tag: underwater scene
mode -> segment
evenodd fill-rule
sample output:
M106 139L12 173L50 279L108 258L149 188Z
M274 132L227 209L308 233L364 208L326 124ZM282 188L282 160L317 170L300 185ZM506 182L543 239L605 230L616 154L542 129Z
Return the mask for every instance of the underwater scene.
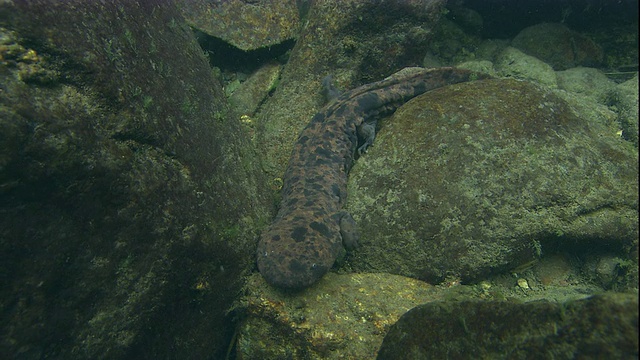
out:
M0 0L0 359L224 359L638 359L638 222L638 0Z

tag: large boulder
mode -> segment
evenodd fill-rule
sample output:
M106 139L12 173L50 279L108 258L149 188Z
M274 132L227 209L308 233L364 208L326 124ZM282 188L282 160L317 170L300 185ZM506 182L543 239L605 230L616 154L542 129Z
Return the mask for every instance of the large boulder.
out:
M404 105L383 125L373 148L356 163L350 174L348 208L361 229L361 246L349 260L354 271L389 272L438 283L448 278L472 281L530 264L542 256L561 251L580 253L596 249L623 256L634 254L637 247L638 215L638 150L618 135L614 120L609 124L595 114L582 115L565 101L551 92L524 81L493 79L454 85L428 92Z
M485 301L433 302L416 307L405 314L391 327L380 349L377 360L402 359L414 360L440 358L473 359L481 358L502 359L550 358L557 359L598 359L602 358L619 359L635 358L638 353L638 298L636 294L604 294L589 298L558 303L546 301L527 302Z
M172 2L90 1L4 1L0 3L0 239L2 285L0 291L2 301L0 354L5 358L205 358L223 355L232 334L232 325L225 312L242 283L242 275L253 266L257 224L266 222L268 211L254 154L248 151L239 122L228 116L224 95L192 33Z
M297 37L300 25L299 7L294 0L283 0L277 1L263 0L255 1L239 0L217 1L193 0L177 0L183 15L191 26L207 34L223 40L240 49L245 51L272 46Z
M570 29L566 25L559 23L542 23L523 29L512 41L512 46L551 65L556 70L564 70L578 66L586 66L593 67L602 65L604 55L601 47L588 37Z

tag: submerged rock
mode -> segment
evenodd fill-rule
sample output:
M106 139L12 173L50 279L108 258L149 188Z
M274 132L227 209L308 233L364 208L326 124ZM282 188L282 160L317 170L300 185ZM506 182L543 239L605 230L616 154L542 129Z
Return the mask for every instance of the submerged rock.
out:
M546 63L535 57L528 55L513 47L505 47L496 57L495 65L498 75L505 77L512 77L518 79L535 82L553 88L557 87L557 76L552 67Z
M287 40L297 37L300 25L299 9L296 0L266 1L262 0L256 1L230 0L225 1L181 0L178 3L184 16L193 27L209 35L219 38L240 49L246 51L279 44Z
M433 29L443 11L444 0L389 1L363 0L310 2L307 20L284 68L276 91L265 102L256 115L259 130L258 142L263 151L264 167L269 176L275 180L282 176L294 143L299 133L323 104L321 93L323 78L332 74L338 88L345 89L354 88L363 84L379 80L404 67L420 64L431 39Z
M610 252L626 256L637 247L638 212L637 153L632 144L616 135L616 128L593 117L582 118L561 98L528 82L494 79L454 85L429 92L407 103L383 124L373 148L357 162L350 174L348 208L358 224L361 232L360 246L349 261L353 270L390 272L438 283L449 277L470 281L519 267L560 249L576 253L605 247Z
M600 71L593 68L578 67L556 72L559 88L580 95L593 97L595 101L602 104L606 104L615 88L616 84Z
M631 142L638 148L639 122L639 110L638 106L639 102L639 85L638 73L631 79L617 85L613 93L609 99L612 105L616 106L620 115L618 119L622 130L622 137Z
M2 301L0 354L5 358L37 359L42 358L197 358L220 357L227 349L229 321L225 313L241 283L241 275L253 265L256 224L268 214L254 155L247 151L239 122L228 119L225 97L190 29L171 2L91 1L33 1L0 2L0 243L2 283L0 293Z
M281 67L277 64L270 63L258 69L230 95L229 100L230 105L232 106L236 113L252 116L258 108L265 100L270 92L274 90L280 73Z
M502 359L551 358L555 359L596 358L626 359L636 357L638 353L638 298L636 294L603 294L584 299L558 303L539 301L526 303L495 301L434 302L418 306L405 314L392 326L381 347L377 359L408 359L412 360L442 358L471 359L483 358Z
M444 295L437 292L435 287L417 280L389 274L353 274L339 275L330 273L316 285L299 292L286 292L270 287L258 273L248 279L245 295L239 305L237 313L245 315L239 326L237 347L238 359L280 359L284 358L299 359L374 359L388 329L406 311L423 302L435 299L443 299Z
M563 24L557 23L542 23L524 29L512 40L512 46L551 65L556 70L563 70L578 66L596 67L602 64L604 55L602 50L599 45L589 38L577 32L573 31Z

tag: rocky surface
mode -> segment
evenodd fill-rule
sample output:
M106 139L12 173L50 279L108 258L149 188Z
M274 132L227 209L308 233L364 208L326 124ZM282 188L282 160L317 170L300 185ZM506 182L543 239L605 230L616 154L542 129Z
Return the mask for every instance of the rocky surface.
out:
M593 40L577 32L573 31L563 24L557 23L542 23L523 29L512 41L512 46L551 65L556 70L564 70L578 66L588 66L595 67L603 64L603 51Z
M637 320L638 249L637 230L637 1L571 0L571 5L553 0L518 5L508 0L448 2L436 0L394 1L283 1L278 14L264 1L169 1L109 2L22 0L0 2L0 325L2 358L286 358L373 358L390 326L409 308L434 301L431 307L468 315L468 311L502 307L529 320L540 308L519 303L543 299L552 312L570 305L589 315L597 309ZM495 83L442 90L412 104L383 125L376 145L360 159L363 176L350 183L357 195L350 199L368 233L362 247L314 287L299 293L283 293L270 288L257 273L251 274L242 293L243 276L254 271L256 235L271 219L269 207L297 135L323 103L320 79L332 73L338 88L349 89L381 79L403 67L420 63L444 67L463 61L471 69L539 84L497 79ZM564 23L573 34L593 40L604 52L603 69L581 68L558 72L547 63L513 47L511 41L523 28L542 23ZM632 295L608 295L591 307L571 302L605 290L628 292ZM543 340L563 344L562 352L586 340L550 335ZM209 32L216 40L197 33L203 50L199 49L188 24L207 33L207 26L234 25ZM252 149L262 152L270 195ZM589 336L579 320L556 323ZM577 59L569 41L552 45ZM383 271L439 281L433 285L402 276L369 271ZM237 80L237 84L224 84L233 106L229 111L220 81ZM532 48L544 48L544 37L530 37ZM623 339L618 349L638 348L633 339ZM497 312L484 317L510 326ZM465 340L466 334L448 338L451 344ZM625 296L635 297L635 308L622 301ZM475 345L492 344L487 337L478 337ZM285 64L281 74L266 63ZM410 220L412 225L397 232L398 224ZM412 189L401 182L413 176ZM423 134L414 124L431 127ZM228 307L243 294L231 313Z
M638 148L639 121L638 117L639 115L638 106L639 102L638 95L638 75L636 71L636 75L631 79L617 85L615 89L608 99L612 105L616 107L623 138L631 142Z
M253 116L259 107L265 100L271 92L275 89L281 70L281 66L277 64L272 63L261 67L248 77L246 81L242 82L229 96L229 103L234 109L236 113L249 116Z
M395 273L437 283L450 276L468 281L521 266L560 249L576 253L600 248L616 254L629 254L637 245L637 149L616 134L617 128L603 118L577 112L563 99L528 82L496 79L455 85L429 92L405 104L381 128L374 147L353 167L349 181L349 197L347 205L361 231L361 246L350 260L352 270Z
M400 359L408 352L396 350L402 346L416 346L397 339L397 331L385 338L398 319L410 309L431 306L437 309L449 306L451 313L439 314L423 329L425 319L413 317L405 332L415 340L424 332L437 335L451 327L457 330L459 313L470 321L484 322L479 327L492 321L506 331L514 330L516 323L523 322L535 327L538 308L536 304L544 301L549 309L558 309L579 299L584 299L601 288L597 283L585 281L585 272L572 268L566 258L549 258L519 275L508 274L472 285L449 282L435 286L410 278L383 273L339 274L330 273L315 286L299 292L284 292L271 287L257 274L250 276L245 292L233 313L243 319L239 325L235 352L240 360L293 358L316 359L375 359L384 339L387 355L391 348ZM632 307L635 294L616 294L608 297L628 301L623 303L617 301L600 303L597 308L587 308L589 314L611 307L621 319L629 322L638 311ZM491 331L485 327L483 335L471 340L464 333L459 339L454 332L442 341L452 343L461 342L481 347L490 342ZM572 325L573 319L558 320L554 313L539 319L541 323L551 326L546 320L557 320L559 327L586 330L581 324ZM633 346L633 331L629 337L619 333L625 347ZM482 319L474 318L473 309L493 309L493 313L482 313ZM523 331L519 335L534 338L540 334ZM504 313L514 318L504 322ZM509 338L515 345L517 340ZM437 350L438 344L431 345Z
M606 105L611 97L615 87L616 83L610 79L602 72L594 68L577 67L562 71L556 72L558 85L559 88L570 92L576 94L593 97L595 102Z
M247 151L238 120L228 116L224 95L192 33L172 3L116 1L92 2L7 1L0 3L0 169L1 334L0 357L27 359L54 358L206 358L224 353L232 336L226 312L241 284L242 275L252 267L257 227L269 217L255 155Z
M271 98L267 100L256 116L259 129L259 146L264 152L264 167L270 178L277 182L282 177L292 146L301 130L324 103L321 93L321 80L328 75L332 74L339 88L350 89L362 84L381 79L406 66L414 66L420 63L431 35L431 31L442 11L444 0L420 0L401 2L389 1L383 2L368 0L315 2L310 8L307 21L282 72L279 86Z
M259 274L254 274L247 282L247 292L238 305L237 312L244 315L244 320L240 323L236 350L239 359L276 359L289 358L320 359L338 359L342 358L373 359L388 329L405 311L434 297L436 287L417 280L388 274L353 274L343 275L329 274L315 286L301 292L291 293L283 292L268 285ZM443 295L435 295L441 299Z
M541 301L524 303L499 301L463 301L433 302L416 307L405 314L391 328L384 340L377 359L419 359L442 358L473 359L481 358L504 359L549 358L558 359L591 358L634 358L638 352L638 298L636 294L604 294L585 299L556 303Z
M182 13L190 25L205 33L218 38L242 50L247 51L279 44L285 41L297 37L300 25L300 14L298 5L296 0L276 1L261 0L257 1L236 0L224 1L218 0L214 1L196 0L179 0L178 3Z
M510 77L535 82L553 88L557 86L557 76L552 67L548 64L535 57L528 55L513 47L507 47L497 54L494 64L497 74L503 77Z

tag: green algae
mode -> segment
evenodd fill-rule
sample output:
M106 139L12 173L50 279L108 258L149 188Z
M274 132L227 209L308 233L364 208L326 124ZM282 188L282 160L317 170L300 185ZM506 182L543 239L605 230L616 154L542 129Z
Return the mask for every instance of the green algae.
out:
M348 207L361 227L363 245L351 260L356 269L363 271L386 271L436 282L451 276L470 281L493 273L506 271L533 260L550 250L570 246L586 249L601 243L624 255L636 245L637 217L636 202L637 154L630 145L621 140L610 125L589 117L579 118L564 100L529 83L510 80L488 80L451 86L433 91L413 100L398 110L391 120L384 123L373 149L355 165L350 177Z
M524 303L484 301L435 302L419 306L409 311L391 328L382 345L377 359L417 359L453 357L463 359L490 358L495 359L525 359L533 355L545 358L560 358L591 357L624 358L633 357L638 351L637 307L638 303L637 294L600 294L587 299L556 303L544 301Z
M0 181L2 252L11 258L3 263L3 271L16 275L4 285L1 296L12 304L3 315L3 354L76 358L165 357L168 352L202 357L225 352L230 335L223 330L230 323L225 313L251 264L258 225L267 221L269 211L255 154L245 149L248 143L237 121L228 121L229 111L221 89L193 35L173 6L126 2L63 4L51 8L49 2L33 1L0 4L2 34L0 75L4 95L0 98L0 127L3 131Z

